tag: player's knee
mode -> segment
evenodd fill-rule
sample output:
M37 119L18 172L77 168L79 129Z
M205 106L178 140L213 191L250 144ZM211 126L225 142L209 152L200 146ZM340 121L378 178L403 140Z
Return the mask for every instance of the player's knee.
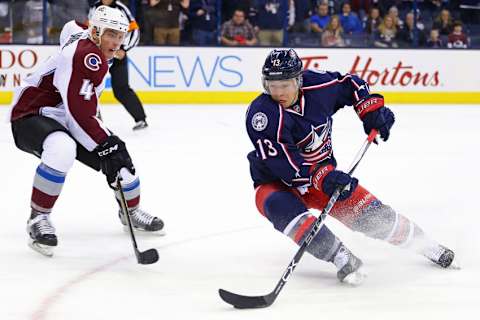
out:
M138 179L138 176L136 174L132 174L129 170L125 168L121 168L120 171L120 175L122 179L122 185L127 185L131 184Z
M47 136L43 143L43 149L41 157L42 162L49 167L58 171L65 173L69 171L73 164L76 157L76 151L77 145L74 139L66 133L62 131L56 131Z
M386 239L392 231L397 220L397 214L390 206L382 204L380 201L373 201L368 207L364 209L362 213L352 225L352 229L356 231L361 232L375 239Z
M278 191L272 193L265 199L263 208L265 215L272 223L277 230L283 232L288 225L294 218L308 210L300 199L290 192L286 191Z

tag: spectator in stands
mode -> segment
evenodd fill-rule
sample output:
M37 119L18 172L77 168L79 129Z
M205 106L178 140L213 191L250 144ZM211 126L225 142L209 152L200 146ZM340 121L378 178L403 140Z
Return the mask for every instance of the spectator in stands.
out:
M353 11L358 13L359 17L365 17L368 12L370 12L372 5L372 1L368 0L351 0L351 6Z
M153 44L162 45L180 45L180 13L183 12L187 13L189 8L190 0L149 0L149 7L144 14L145 32L150 35L153 29Z
M228 46L251 46L257 44L257 39L253 28L251 24L247 21L245 17L245 11L238 9L235 10L231 20L226 21L222 26L221 35L221 43Z
M236 10L240 10L244 12L247 19L251 18L254 14L254 0L222 0L221 5L222 23L226 21L233 16Z
M283 30L287 15L287 1L277 0L256 0L257 20L256 26L258 27L258 39L261 46L281 46L283 43L283 38L284 34Z
M383 21L378 28L378 32L375 33L375 37L374 46L381 48L398 48L398 44L396 41L397 28L394 22L394 17L389 15L385 16Z
M394 24L395 25L397 30L400 30L402 27L403 29L404 22L400 19L399 15L399 11L397 6L391 6L389 9L388 14L391 18L392 17Z
M189 13L189 19L191 24L192 32L192 37L194 45L212 45L217 43L216 25L217 23L216 0L191 0L190 4Z
M372 34L378 31L378 27L382 21L382 19L380 15L380 11L378 7L371 7L370 10L368 17L365 21L364 24L364 29L367 33L368 34Z
M440 35L445 36L447 36L452 32L453 28L453 21L451 17L450 11L446 9L443 9L437 17L434 22L433 27L434 29L438 29L440 33Z
M423 10L427 12L433 16L437 16L440 12L444 5L444 0L425 0L423 3Z
M342 13L340 16L340 22L342 27L345 34L349 34L362 32L363 30L362 24L356 13L352 12L351 8L351 4L349 2L345 2L342 6Z
M12 27L10 19L10 5L7 1L1 0L0 3L0 43L11 43L12 39Z
M331 17L331 18L322 35L321 40L322 46L327 47L346 47L345 42L343 38L343 29L341 25L339 16L335 15Z
M330 20L330 17L328 13L328 4L325 2L320 2L320 3L317 8L317 14L313 15L310 19L310 25L312 32L317 33L321 33L324 31Z
M78 21L82 23L87 23L88 19L87 17L89 10L89 2L84 0L64 0L60 1L48 0L49 4L51 8L52 15L49 17L51 24L49 27L48 38L49 36L48 42L53 43L58 43L61 30L66 23L72 20Z
M448 37L447 47L450 48L468 48L469 44L468 38L464 32L463 31L463 26L462 22L458 21L456 21L453 25L453 30L451 34Z
M290 0L290 9L294 14L293 25L291 29L292 32L310 32L310 17L312 14L312 8L313 8L311 0Z
M426 43L426 47L431 48L443 48L446 46L440 38L439 30L437 29L431 29L430 31L430 35Z
M426 37L422 29L417 24L416 31L415 29L414 16L414 12L409 12L405 18L405 24L404 28L399 31L397 37L400 43L404 47L414 47L414 43L415 31L417 37L418 43L418 47L423 47L426 42Z
M26 35L26 43L31 44L41 44L43 41L43 33L42 29L43 19L43 1L39 0L30 0L25 2L25 10L22 21L23 25Z

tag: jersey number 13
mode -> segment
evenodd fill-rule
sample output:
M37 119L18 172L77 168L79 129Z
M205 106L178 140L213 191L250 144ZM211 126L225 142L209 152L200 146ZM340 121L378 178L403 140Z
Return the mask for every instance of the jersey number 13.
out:
M278 155L278 152L273 145L273 143L268 139L258 139L256 142L261 155L262 159L263 160L267 159L267 156L274 157Z

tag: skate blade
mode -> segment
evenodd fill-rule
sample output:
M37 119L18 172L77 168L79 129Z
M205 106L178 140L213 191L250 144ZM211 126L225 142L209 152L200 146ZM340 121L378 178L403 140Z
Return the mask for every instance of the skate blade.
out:
M450 265L450 266L447 267L447 269L456 270L461 270L461 266L455 257L454 259Z
M30 248L31 248L35 251L47 257L52 257L53 255L53 249L54 247L41 244L33 240L30 240L28 244Z
M134 231L139 233L142 234L148 235L149 234L157 236L165 236L166 234L167 233L163 229L156 231L149 231L142 229L138 229L140 228L133 227ZM129 233L129 227L127 226L123 226L123 228L124 232Z
M347 285L354 286L358 286L362 284L367 276L365 272L364 272L362 268L360 268L354 272L351 273L344 278L342 282L343 283Z

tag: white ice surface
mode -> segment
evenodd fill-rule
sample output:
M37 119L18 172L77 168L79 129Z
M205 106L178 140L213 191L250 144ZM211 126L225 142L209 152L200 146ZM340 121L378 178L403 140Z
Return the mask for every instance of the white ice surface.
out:
M273 307L256 310L235 310L220 300L216 290L222 288L245 294L265 294L272 290L297 248L290 240L274 230L255 208L246 155L252 148L244 129L245 106L146 106L150 128L139 132L131 132L132 120L120 106L106 106L102 108L103 117L110 128L125 140L141 177L143 208L165 220L167 233L165 237L138 235L139 249L158 248L161 260L155 265L144 266L136 264L128 234L124 233L117 217L116 203L102 176L77 163L73 167L52 215L60 241L53 258L46 258L28 248L25 230L34 171L38 163L37 158L15 149L8 123L0 123L0 162L2 171L0 237L0 320L101 320L197 319L204 320L255 319L369 319L429 319L442 320L478 319L480 315L480 215L479 204L480 106L392 106L398 119L388 142L371 148L355 174L364 186L386 203L417 222L434 238L455 250L463 269L458 271L440 269L419 256L352 232L330 217L326 222L364 262L369 276L361 287L351 288L338 284L333 266L306 255ZM365 137L361 125L351 109L341 111L335 116L333 142L339 168L347 169ZM8 108L1 107L0 119L4 118Z

